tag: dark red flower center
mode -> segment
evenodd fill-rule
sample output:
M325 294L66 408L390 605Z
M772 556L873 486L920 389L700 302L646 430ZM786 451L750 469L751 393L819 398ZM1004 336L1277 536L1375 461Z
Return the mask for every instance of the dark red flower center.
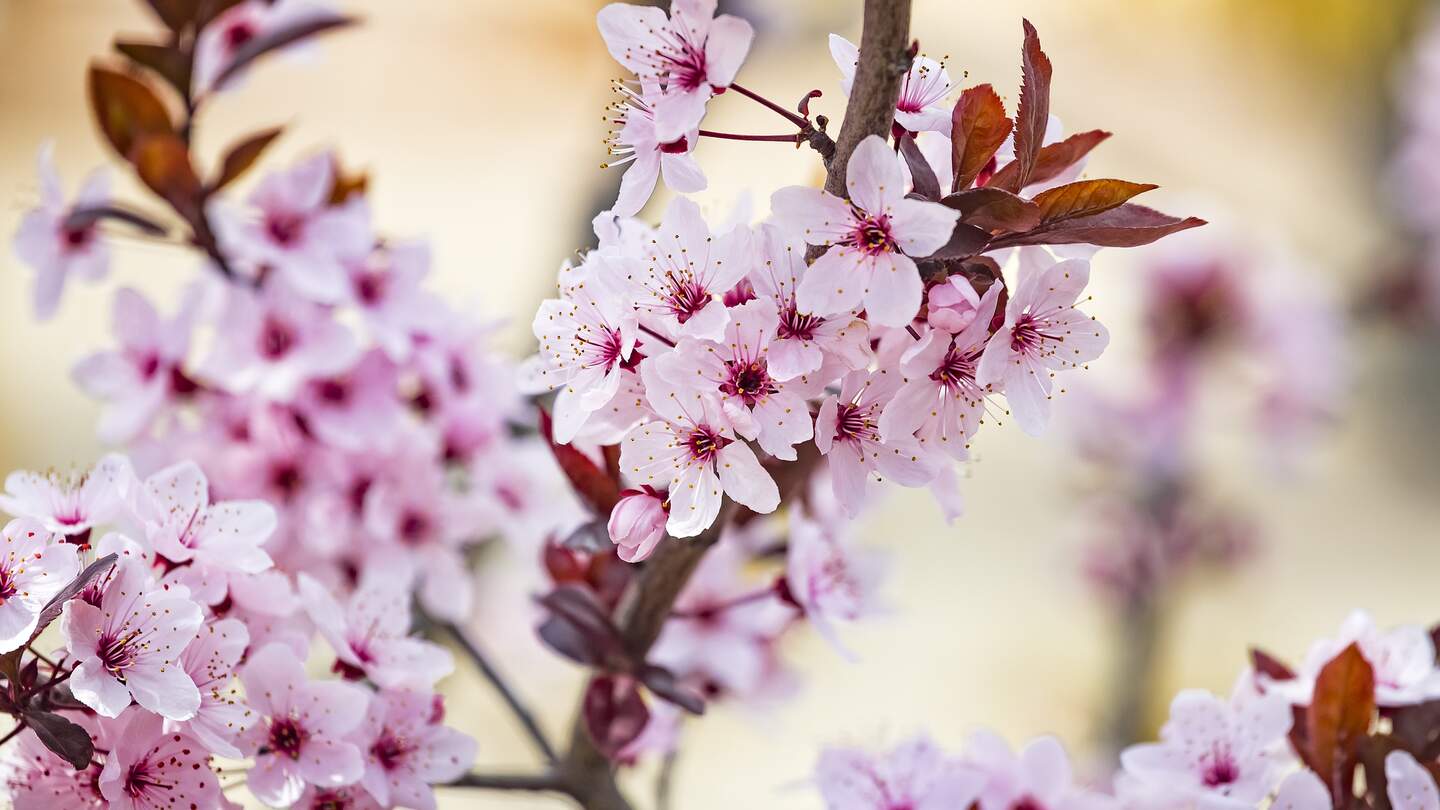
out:
M289 353L296 343L297 336L293 326L275 317L267 317L262 326L260 334L259 347L261 355L268 360L277 360Z
M299 759L303 745L308 737L308 732L293 718L287 717L274 720L271 724L268 737L268 747L272 752L295 760Z
M721 449L730 444L732 440L716 432L707 426L702 425L695 428L685 442L693 459L705 463L713 462Z

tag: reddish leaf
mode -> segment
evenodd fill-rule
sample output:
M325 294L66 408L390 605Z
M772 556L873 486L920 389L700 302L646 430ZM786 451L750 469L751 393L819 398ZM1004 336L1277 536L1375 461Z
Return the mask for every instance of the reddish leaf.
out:
M142 182L172 205L178 213L190 221L197 220L203 194L203 187L190 161L188 147L172 132L144 136L134 146L131 159Z
M1337 805L1350 786L1360 744L1368 734L1376 713L1374 672L1357 645L1353 643L1320 669L1308 715L1307 739L1312 766L1330 788Z
M692 689L682 684L670 670L656 665L646 664L641 670L639 677L645 686L658 697L696 715L704 714L705 702L702 696Z
M358 20L346 16L324 13L253 38L236 50L230 61L215 79L213 87L220 88L232 77L246 68L249 64L267 53L324 33L353 25Z
M168 112L147 84L131 76L97 66L92 66L89 73L89 90L92 109L102 133L121 156L128 161L136 144L144 136L174 133L173 126Z
M540 627L539 633L543 641L556 652L582 665L613 672L631 672L639 665L627 652L619 631L611 619L606 608L587 587L574 585L562 585L539 599L539 603L552 614Z
M179 49L165 44L117 40L114 45L117 51L123 54L136 63L155 72L180 93L187 92L191 82L191 62Z
M614 759L622 749L640 735L649 719L649 713L635 680L628 677L597 676L591 680L583 698L582 711L586 728L599 751L608 759Z
M1430 635L1437 654L1437 664L1440 664L1440 623L1430 629Z
M220 173L210 189L219 190L241 176L255 163L264 151L284 130L280 127L275 127L251 135L230 148L223 159Z
M1125 204L1100 214L1067 220L1051 225L1042 225L1028 232L997 238L989 247L995 249L1020 245L1063 244L1091 244L1103 247L1135 247L1151 243L1171 234L1206 224L1204 220L1196 218L1179 219L1137 204Z
M952 112L952 149L953 187L954 191L962 191L970 187L1011 132L1013 123L1006 114L1003 102L988 83L964 90Z
M39 739L48 749L62 758L78 771L89 767L93 754L93 742L90 736L82 727L59 715L41 711L30 710L23 713L23 718Z
M945 245L926 258L933 260L943 260L965 258L975 255L986 248L990 241L990 234L983 230L972 225L961 223L957 223L950 239Z
M1025 19L1023 26L1025 35L1022 50L1022 85L1015 125L1015 149L1017 168L1014 180L1007 190L1018 191L1028 183L1034 171L1048 126L1052 69L1050 61L1042 50L1037 31L1029 21ZM993 177L989 185L995 185Z
M1422 760L1434 760L1440 757L1440 700L1433 700L1424 703L1394 708L1388 712L1392 725L1392 735L1402 743L1409 750Z
M1369 805L1357 805L1368 810L1393 810L1388 793L1388 779L1384 765L1385 759L1390 752L1407 749L1394 738L1384 735L1376 735L1363 740L1358 753L1358 758L1365 772L1366 796L1371 800Z
M1039 225L1041 218L1040 209L1035 203L998 188L983 187L967 190L947 196L940 202L961 212L960 221L987 230L1017 232L1027 231Z
M912 174L913 193L926 200L938 200L941 194L938 180L932 168L919 149L912 133L901 136L899 143L900 152Z
M1111 133L1099 130L1074 134L1063 141L1042 147L1026 185L1036 184L1052 180L1084 157L1099 144L1110 137ZM988 187L1011 188L1018 178L1019 162L1012 161L993 175L987 182Z
M328 200L329 206L340 206L352 197L362 195L367 191L369 176L363 172L347 174L337 162L334 168L334 179Z
M1080 217L1092 216L1120 206L1135 196L1158 187L1152 184L1143 184L1111 179L1078 181L1047 190L1035 196L1033 201L1040 209L1042 223L1047 224Z
M576 492L591 508L598 515L608 517L619 498L619 484L586 455L571 445L561 445L554 442L551 419L544 410L540 409L540 432L549 445L560 467Z
M1253 667L1256 672L1278 681L1293 680L1296 674L1284 663L1257 648L1252 648L1250 652Z

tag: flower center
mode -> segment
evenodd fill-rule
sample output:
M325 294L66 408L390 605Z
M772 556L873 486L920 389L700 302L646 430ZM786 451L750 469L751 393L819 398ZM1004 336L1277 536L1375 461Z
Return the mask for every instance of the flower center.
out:
M711 300L708 291L694 278L681 279L673 275L668 275L669 289L665 291L663 299L665 305L682 325L705 307Z
M873 256L896 251L897 245L891 233L888 215L881 214L877 216L868 216L858 221L849 240L859 250L868 255Z
M813 340L817 328L824 323L824 319L813 315L800 313L793 301L782 311L776 333L777 339L796 339L804 341Z
M268 747L273 752L287 757L293 760L299 760L302 746L308 737L308 732L293 718L287 717L274 720L271 725L268 740Z
M741 398L747 407L751 407L771 394L775 393L777 389L768 374L767 366L764 360L753 360L746 362L730 361L726 363L728 377L720 386L720 390L727 395Z
M321 400L332 405L341 405L349 401L350 387L345 380L329 378L318 383L316 393Z
M260 335L260 352L263 357L273 361L282 358L294 347L296 340L295 330L287 323L273 317L266 317Z
M393 770L403 764L411 750L404 739L386 731L371 747L370 752L385 770Z
M305 218L291 214L273 213L266 216L266 225L268 233L274 241L282 246L290 246L299 240L304 228Z
M1232 784L1238 780L1240 775L1238 766L1228 752L1216 750L1202 773L1202 782L1207 787L1214 788L1226 786Z
M714 461L719 451L729 444L732 440L719 434L707 426L702 425L693 430L686 441L687 446L693 459L702 463L708 463Z
M243 21L230 26L224 32L224 41L228 48L233 51L241 47L254 38L256 32L250 21Z
M1030 314L1026 313L1020 316L1012 329L1011 340L1011 349L1017 353L1032 354L1044 354L1044 343L1048 340L1060 341L1064 338L1044 332L1041 328L1042 324Z
M64 228L62 235L66 250L77 251L83 249L92 241L95 231L93 225L79 228Z
M106 632L101 638L97 646L97 655L102 665L110 674L118 679L123 680L123 673L135 663L135 647L131 642L135 640L137 633L121 636Z
M983 350L963 352L952 343L942 362L929 377L939 383L952 393L958 390L974 387L978 360Z
M173 788L173 784L161 780L157 774L151 772L151 763L147 761L142 761L131 765L127 771L123 786L125 793L132 798L139 798L153 790L169 790Z
M354 279L354 287L357 298L364 304L373 307L381 301L384 295L386 284L384 275L379 273L363 273Z
M3 606L8 600L12 598L18 593L18 589L14 582L12 569L0 567L0 606Z
M1011 805L1011 810L1045 810L1044 806L1037 800L1030 796L1026 796L1021 798Z
M688 91L697 89L706 79L705 40L696 40L696 34L681 18L681 11L672 11L673 17L670 26L655 32L661 44L653 50L652 63L658 72L665 74L667 88L678 88Z
M841 402L838 406L836 416L836 440L856 441L869 440L878 440L878 423L874 416L875 406L863 407L850 403Z
M405 513L400 521L399 534L402 541L410 545L416 545L424 540L430 529L430 521L425 515L413 510Z

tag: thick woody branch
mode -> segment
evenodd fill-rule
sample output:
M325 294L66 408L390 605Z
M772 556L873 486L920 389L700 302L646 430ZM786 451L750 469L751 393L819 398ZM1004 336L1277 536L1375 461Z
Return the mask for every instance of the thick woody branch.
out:
M863 29L859 49L859 57L842 127L836 140L834 156L829 160L825 189L836 196L846 197L846 164L858 144L870 135L889 136L901 80L910 67L909 37L911 0L867 0L864 7Z

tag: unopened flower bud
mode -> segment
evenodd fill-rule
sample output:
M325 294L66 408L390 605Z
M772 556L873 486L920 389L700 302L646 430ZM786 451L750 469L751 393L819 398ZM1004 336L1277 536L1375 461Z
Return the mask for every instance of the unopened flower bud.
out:
M947 281L930 288L928 295L928 312L927 321L931 327L951 333L957 333L965 329L975 318L981 299L968 280L961 276L952 276Z
M611 540L618 546L617 553L622 560L633 563L646 559L664 536L667 517L667 509L663 498L648 486L643 490L626 490L612 511L607 525Z

